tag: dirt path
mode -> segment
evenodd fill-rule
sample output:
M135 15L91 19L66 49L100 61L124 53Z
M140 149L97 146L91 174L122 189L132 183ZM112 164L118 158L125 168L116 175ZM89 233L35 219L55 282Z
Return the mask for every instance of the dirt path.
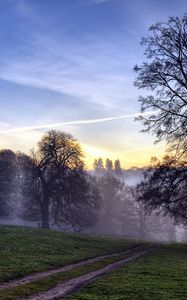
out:
M0 291L1 291L8 288L14 288L21 285L28 283L34 282L49 276L63 272L68 271L72 269L80 267L88 264L96 262L106 258L110 258L111 257L121 255L119 254L131 253L131 252L139 249L143 247L142 246L138 246L131 249L125 251L107 255L100 256L93 258L87 259L83 261L67 265L63 266L62 267L46 271L36 273L28 275L19 279L9 280L11 281L0 283Z
M110 264L107 266L98 270L90 272L84 275L69 280L61 284L59 284L55 287L45 292L42 292L36 295L32 296L31 297L22 299L23 300L56 300L69 294L75 291L82 286L86 285L87 284L96 278L101 276L128 263L129 262L141 256L142 256L155 249L155 247L146 250L140 251L139 250L136 254L129 256L131 257L126 258L114 263Z

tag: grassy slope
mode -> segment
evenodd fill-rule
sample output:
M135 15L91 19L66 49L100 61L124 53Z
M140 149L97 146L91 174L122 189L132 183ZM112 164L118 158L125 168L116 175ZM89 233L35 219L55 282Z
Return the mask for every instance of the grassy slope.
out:
M129 249L141 243L141 242L133 240L127 240L118 238L100 237L62 233L61 232L49 231L45 230L19 227L14 227L0 226L0 281L3 281L22 276L30 273L44 270L60 266L77 261L83 260L90 257L117 252Z
M187 299L187 244L173 244L163 246L153 254L143 258L139 258L138 260L131 263L129 265L119 269L97 280L84 289L73 296L72 295L66 299L86 300L84 299L105 300L120 300L124 299L143 300L175 300L182 300Z

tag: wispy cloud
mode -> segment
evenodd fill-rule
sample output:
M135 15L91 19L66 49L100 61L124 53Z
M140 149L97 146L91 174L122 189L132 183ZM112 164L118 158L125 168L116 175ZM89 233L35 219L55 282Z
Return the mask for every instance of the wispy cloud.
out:
M0 134L12 133L17 132L30 131L39 129L52 128L56 128L61 127L65 125L85 125L99 123L107 122L124 119L130 118L134 118L140 116L144 116L153 114L152 110L148 112L128 114L117 116L101 118L84 120L70 121L57 123L47 124L32 126L22 127L18 128L14 128L3 130L0 131Z
M133 75L131 71L134 63L131 64L130 54L128 54L128 62L126 56L129 51L127 41L117 44L91 36L85 38L77 42L68 39L65 37L60 41L44 34L34 35L24 49L28 49L28 53L31 48L33 52L32 56L25 54L22 57L21 51L15 54L12 48L12 54L9 58L4 57L1 66L0 79L11 81L22 85L26 85L53 91L61 93L65 93L71 96L79 97L82 102L89 102L98 104L107 110L113 109L117 109L117 114L121 111L126 112L121 104L128 101L128 108L131 112L131 102L132 98L137 98L137 92L133 85ZM85 44L84 48L81 44ZM120 104L120 111L118 110Z
M98 154L103 149L109 155L112 151L115 156L117 151L135 149L142 141L138 134L141 124L133 122L133 118L138 116L139 106L137 100L139 92L133 87L134 75L132 71L133 65L142 59L138 45L139 32L140 26L137 15L141 12L140 5L136 7L136 15L132 1L102 0L57 1L56 5L49 1L42 7L40 1L16 0L5 0L14 5L14 10L10 6L7 12L2 10L1 27L7 29L0 35L0 41L3 46L0 61L1 66L0 73L0 83L4 89L0 96L3 100L2 118L6 123L0 123L1 147L8 147L18 150L27 151L39 140L45 129L56 128L66 130L76 136L80 142L96 148ZM150 142L143 140L144 147ZM134 155L138 160L138 152ZM143 15L142 20L146 19Z

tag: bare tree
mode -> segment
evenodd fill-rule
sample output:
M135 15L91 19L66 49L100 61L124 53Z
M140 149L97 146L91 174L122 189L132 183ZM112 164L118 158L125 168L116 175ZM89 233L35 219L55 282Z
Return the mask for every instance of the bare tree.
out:
M24 168L24 175L22 175L24 189L27 194L29 201L27 201L27 211L32 212L31 206L36 211L33 215L37 216L37 211L41 217L43 228L50 228L50 218L53 218L53 224L61 225L66 223L71 224L72 227L75 227L76 220L78 214L83 216L83 205L88 210L89 205L93 207L93 198L89 197L89 186L86 178L86 174L84 170L83 156L79 143L69 134L64 132L52 130L46 133L38 144L38 150L32 152L32 158L22 157L21 161L22 161ZM79 227L83 228L83 223ZM85 209L84 211L84 217L86 214Z
M186 162L178 161L176 157L172 157L166 156L162 162L155 159L152 164L150 168L145 172L143 181L138 185L139 197L139 201L143 202L148 209L160 211L159 212L174 218L177 223L187 224L187 200L186 202L187 195L187 167Z
M167 22L158 23L150 27L150 35L142 39L142 45L146 47L145 53L147 60L140 66L135 66L135 70L137 73L135 84L139 89L143 89L147 91L151 91L151 95L140 97L141 107L142 112L147 111L155 111L148 117L142 116L139 118L145 126L145 131L151 131L156 134L157 141L165 139L172 148L173 149L177 150L180 155L186 155L187 139L187 133L186 129L187 125L187 15L180 19L176 17L170 17Z
M83 231L83 229L91 227L94 225L97 219L101 196L94 177L89 176L84 170L80 171L78 172L74 172L69 174L65 179L61 185L62 189L57 189L53 197L52 212L53 224L64 230L72 230L79 232Z

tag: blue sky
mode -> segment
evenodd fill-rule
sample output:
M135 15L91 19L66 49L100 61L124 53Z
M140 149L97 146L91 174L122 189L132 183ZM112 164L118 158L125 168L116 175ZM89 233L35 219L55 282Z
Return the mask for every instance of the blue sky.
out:
M187 10L187 2L182 0L177 1L137 0L29 0L0 0L0 7L0 100L1 104L0 117L0 146L28 152L31 147L35 145L43 132L50 128L49 124L64 123L55 127L71 133L81 142L85 153L87 163L89 167L94 156L108 156L114 159L119 157L125 167L136 165L141 166L149 162L150 156L163 154L163 145L153 146L154 138L146 134L139 133L142 125L134 121L133 115L139 112L138 96L140 92L132 85L136 75L132 70L134 65L143 61L143 49L140 45L140 37L146 34L150 25L159 21L165 21L170 16L182 16ZM98 119L92 123L88 121Z

